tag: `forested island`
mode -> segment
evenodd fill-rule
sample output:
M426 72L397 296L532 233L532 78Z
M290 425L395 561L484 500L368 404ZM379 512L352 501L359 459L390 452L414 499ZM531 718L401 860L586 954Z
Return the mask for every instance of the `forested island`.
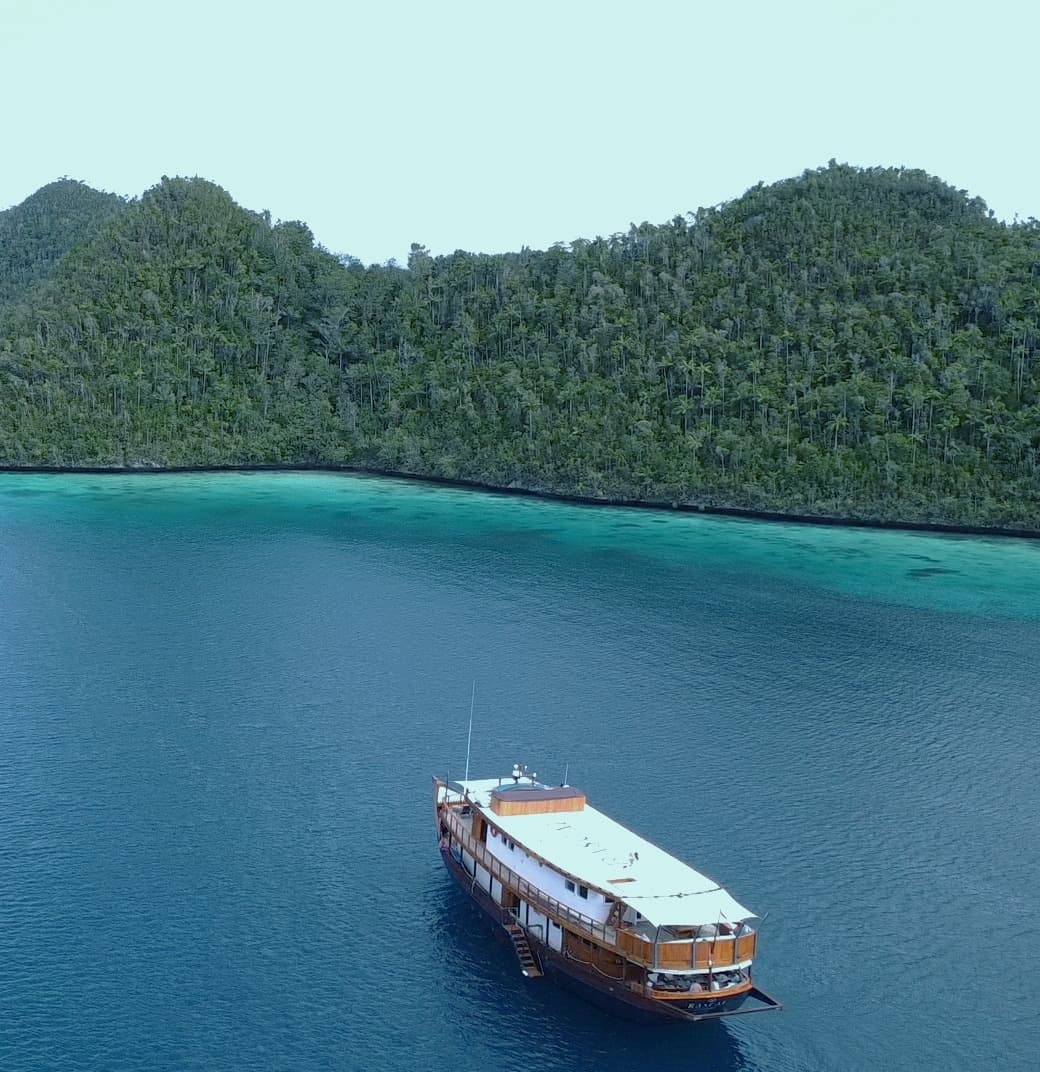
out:
M0 465L72 468L285 465L347 466L567 495L859 519L1040 530L1040 223L1002 223L981 202L920 171L834 164L664 223L538 251L437 256L414 244L407 265L368 266L322 249L306 225L242 209L222 188L202 179L165 178L138 199L125 200L67 179L52 183L0 215Z

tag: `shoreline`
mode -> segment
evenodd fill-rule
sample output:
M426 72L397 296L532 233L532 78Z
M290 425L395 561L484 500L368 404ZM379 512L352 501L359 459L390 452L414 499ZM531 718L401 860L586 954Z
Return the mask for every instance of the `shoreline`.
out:
M901 521L830 515L799 514L750 508L720 506L704 503L635 500L616 497L592 497L524 487L495 485L480 481L415 474L369 467L315 463L286 463L272 464L252 463L247 464L166 466L133 465L89 466L0 465L0 473L111 475L152 475L198 473L269 473L318 472L363 476L367 475L441 486L472 489L497 494L588 506L660 511L821 526L876 529L941 534L1040 540L1040 529L1005 526L965 525L945 522Z

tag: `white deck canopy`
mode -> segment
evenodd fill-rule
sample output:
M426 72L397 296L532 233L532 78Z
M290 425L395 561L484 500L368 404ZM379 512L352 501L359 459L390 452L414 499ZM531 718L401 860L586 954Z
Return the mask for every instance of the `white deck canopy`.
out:
M587 804L581 811L552 814L501 815L490 812L490 792L501 784L499 779L457 783L484 812L489 822L503 831L510 839L553 867L637 910L651 926L695 926L745 920L754 916L711 879Z

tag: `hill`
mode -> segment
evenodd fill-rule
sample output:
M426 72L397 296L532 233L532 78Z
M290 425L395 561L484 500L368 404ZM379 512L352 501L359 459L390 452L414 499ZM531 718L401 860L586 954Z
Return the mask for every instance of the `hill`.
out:
M1040 323L1040 226L1002 224L975 200L920 171L831 165L688 216L542 252L435 257L414 245L407 270L343 263L319 248L303 224L278 224L237 207L224 191L201 180L164 180L68 255L0 330L0 400L10 417L0 429L0 459L13 464L127 464L344 463L562 493L910 521L1040 526L1040 396L1036 360Z
M96 234L104 223L124 207L126 203L116 195L99 192L78 181L62 179L43 187L19 205L0 213L0 306L12 303L28 291L34 283L47 277L59 261L72 247Z
M110 221L88 242L72 249L23 307L9 310L0 328L5 422L0 429L0 457L15 464L88 465L171 465L340 460L343 455L334 411L338 370L319 354L316 324L329 297L325 281L348 278L338 260L315 248L310 232L298 222L273 226L266 217L243 210L220 188L204 180L166 179Z

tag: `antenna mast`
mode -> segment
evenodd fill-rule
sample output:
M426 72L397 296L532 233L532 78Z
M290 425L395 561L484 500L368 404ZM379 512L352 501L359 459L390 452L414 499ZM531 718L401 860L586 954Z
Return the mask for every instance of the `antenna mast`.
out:
M467 748L465 774L464 781L468 782L468 778L470 763L470 757L474 710L475 700L475 679L472 686L471 703L467 744Z

